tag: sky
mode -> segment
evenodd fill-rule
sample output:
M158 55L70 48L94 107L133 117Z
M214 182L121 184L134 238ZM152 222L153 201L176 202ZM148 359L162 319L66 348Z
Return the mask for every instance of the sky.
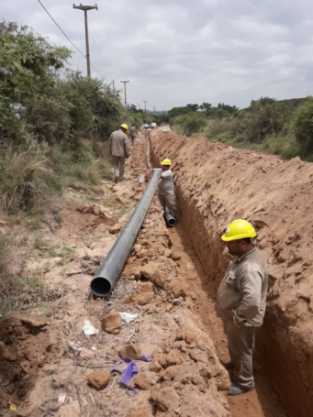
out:
M98 11L90 11L89 19L92 75L110 83L113 79L117 88L122 88L121 80L130 80L128 87L128 101L142 108L146 99L148 109L163 110L189 103L218 102L245 107L254 99L265 97L282 99L307 96L313 94L313 0L299 0L295 2L288 0L98 0ZM43 10L37 0L0 0L0 20L12 21L31 27L35 32L44 36L54 45L71 46ZM77 46L85 51L83 13L72 8L72 0L41 0ZM72 58L67 64L73 69L86 73L85 58L77 52L73 52ZM84 0L84 4L94 4L94 1Z

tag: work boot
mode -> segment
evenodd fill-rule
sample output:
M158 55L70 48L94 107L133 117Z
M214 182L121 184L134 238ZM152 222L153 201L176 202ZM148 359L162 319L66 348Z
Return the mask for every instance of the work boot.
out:
M230 362L222 362L222 364L225 368L225 369L229 371L233 371L235 368L235 364L233 362L229 361Z
M239 385L233 384L232 383L228 391L228 395L230 396L234 396L243 394L255 388L254 386L248 387L243 387Z

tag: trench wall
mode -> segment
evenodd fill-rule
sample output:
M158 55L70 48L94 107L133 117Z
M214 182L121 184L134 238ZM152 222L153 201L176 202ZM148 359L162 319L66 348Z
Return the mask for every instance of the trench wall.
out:
M257 342L262 364L273 385L280 395L281 400L290 417L308 417L313 415L313 258L312 254L313 242L313 165L295 158L287 162L274 157L210 142L205 138L183 138L172 133L155 131L151 139L152 155L155 161L169 156L174 162L173 166L180 208L180 219L190 242L207 276L207 283L212 297L224 272L226 261L219 238L226 224L234 218L243 217L255 222L257 226L259 246L267 252L270 275L270 286L266 319Z

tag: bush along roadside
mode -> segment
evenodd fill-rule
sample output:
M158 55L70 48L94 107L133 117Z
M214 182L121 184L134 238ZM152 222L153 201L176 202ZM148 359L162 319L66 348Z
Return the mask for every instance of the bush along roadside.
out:
M12 23L0 23L0 194L0 209L10 213L21 210L28 211L38 204L42 205L43 197L61 191L63 187L76 178L93 184L107 174L109 162L104 151L99 151L112 130L117 127L125 115L119 99L102 81L83 77L79 74L66 71L66 62L70 55L70 51L64 48L55 48L48 44L46 40L34 34L27 28L20 28Z

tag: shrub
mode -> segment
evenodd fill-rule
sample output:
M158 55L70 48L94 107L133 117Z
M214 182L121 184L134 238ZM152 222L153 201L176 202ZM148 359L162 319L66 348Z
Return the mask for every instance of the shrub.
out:
M97 135L103 138L108 138L110 134L118 125L122 119L124 111L122 106L117 96L112 95L110 90L102 81L83 77L78 73L69 73L66 80L59 81L59 88L61 93L65 98L69 106L69 114L71 121L71 125L72 133L76 134L76 137Z
M289 159L294 157L300 154L300 149L298 144L294 135L290 133L289 135L268 136L265 140L263 144L261 149L272 154L280 155L285 159Z
M196 113L192 113L190 112L185 115L181 115L175 118L174 123L178 128L182 130L182 133L188 136L191 136L192 134L199 133L204 130L205 127L207 123L206 120L205 116L202 114Z
M309 98L303 105L301 105L298 109L295 115L294 122L294 130L297 141L300 147L301 155L304 157L308 157L313 151L313 98Z

